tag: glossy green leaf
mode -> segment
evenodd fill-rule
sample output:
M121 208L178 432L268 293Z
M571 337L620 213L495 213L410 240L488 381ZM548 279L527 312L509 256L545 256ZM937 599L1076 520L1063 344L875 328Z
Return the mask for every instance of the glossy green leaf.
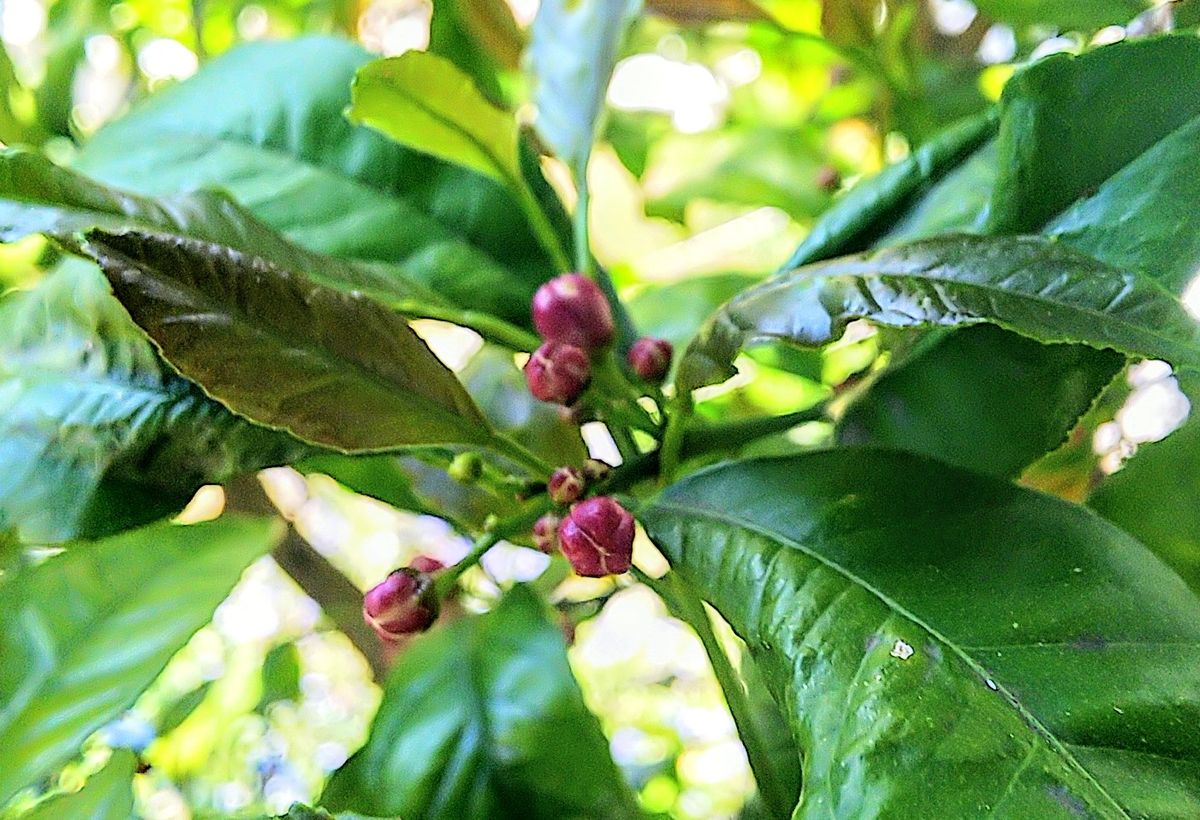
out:
M39 154L21 149L0 149L0 239L10 242L38 232L68 241L92 227L113 231L140 230L188 237L218 243L265 259L278 266L299 271L320 284L343 290L358 290L386 302L414 299L438 305L442 298L408 278L403 266L337 260L305 249L279 235L223 193L206 191L155 198L134 195L105 186L55 164Z
M992 232L1016 233L1040 229L1051 217L1094 189L1160 139L1200 114L1200 39L1191 34L1119 42L1074 56L1063 53L1053 54L1014 76L1005 87L1001 105L1001 125L998 141L1000 175L994 193L989 225Z
M699 473L667 489L639 517L674 567L714 605L748 644L787 714L804 754L804 791L795 817L1187 817L1200 812L1200 736L1186 730L1200 714L1200 600L1170 569L1130 537L1083 508L1002 482L909 455L873 449L843 449L800 456L733 463Z
M1149 7L1145 0L1057 0L976 0L975 4L982 13L997 21L1019 26L1043 24L1085 32L1092 32L1109 25L1124 25Z
M958 166L948 171L922 194L909 204L903 214L877 242L879 246L909 242L951 232L977 234L983 233L986 226L992 192L998 172L997 161L997 144L994 139L985 143L962 161Z
M681 389L692 389L733 376L731 362L738 351L749 344L777 339L815 347L838 338L850 320L865 319L892 327L952 326L989 321L1045 342L1082 342L1098 348L1112 348L1131 355L1160 358L1193 368L1200 364L1200 329L1177 299L1146 276L1118 271L1058 244L1035 237L987 238L952 236L822 263L777 276L738 295L717 312L689 347L676 380Z
M233 414L168 369L113 296L96 268L77 260L52 272L31 291L13 292L0 299L0 522L29 543L53 543L79 537L101 537L178 512L204 483L218 483L247 472L292 461L312 449L286 435L256 426Z
M396 57L372 62L359 69L353 84L351 105L347 113L352 122L370 126L406 146L473 170L504 184L522 184L516 117L497 108L481 94L470 78L449 60L427 52L413 50Z
M133 779L138 765L136 757L127 750L115 750L104 768L92 775L78 792L57 796L40 803L31 811L23 815L24 820L120 820L127 820L134 815Z
M333 775L319 803L332 811L349 810L384 816L469 819L519 815L532 818L628 818L640 816L633 797L608 754L607 744L596 720L587 710L568 666L562 634L548 619L542 604L529 589L517 586L491 614L466 618L430 633L407 648L391 674L367 744Z
M839 422L838 439L845 444L873 443L933 456L947 463L1001 477L1013 477L1038 458L1057 447L1107 383L1122 368L1125 358L1115 352L1068 344L1047 345L986 325L958 330L878 376L859 400L849 405ZM986 378L980 378L981 363L986 363Z
M156 93L128 114L102 128L82 149L76 165L91 177L142 194L161 195L219 186L267 224L302 246L333 255L403 265L407 276L456 304L493 313L526 327L529 323L529 300L537 286L555 273L555 268L508 191L487 177L403 147L366 128L353 126L343 118L354 73L372 57L357 45L331 37L306 37L284 42L260 42L240 46L211 61L190 79ZM563 238L569 235L567 220L529 151L523 151L523 167L532 187Z
M873 178L861 182L848 192L824 214L785 265L785 270L838 255L866 250L881 234L886 232L897 218L925 190L954 169L995 134L996 125L993 115L981 115L953 126L915 151L905 159L888 167Z
M382 450L410 445L455 443L484 444L492 440L488 426L459 382L400 317L362 296L324 289L297 275L222 246L185 239L136 233L114 234L90 232L87 249L105 271L118 298L173 366L231 409L261 423L284 429L307 441L346 451Z
M0 587L0 657L0 748L5 749L5 765L0 771L0 803L68 760L89 735L129 707L191 636L206 623L249 564L272 548L283 532L279 523L263 519L224 517L213 522L186 526L162 523L89 544L82 544L26 570L13 582Z
M537 108L536 130L558 156L582 179L602 115L609 80L616 64L623 35L641 11L643 0L547 0L540 4L531 28L528 62L535 83L533 100Z
M1200 219L1194 206L1200 191L1200 117L1196 117L1158 142L1103 183L1095 194L1074 204L1045 227L1044 232L1111 265L1148 274L1173 293L1181 294L1200 268Z

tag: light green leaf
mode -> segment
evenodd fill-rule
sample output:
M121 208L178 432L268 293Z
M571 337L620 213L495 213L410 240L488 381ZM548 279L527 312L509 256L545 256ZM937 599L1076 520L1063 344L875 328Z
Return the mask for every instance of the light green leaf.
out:
M643 0L545 0L539 7L531 28L528 63L534 78L534 102L537 107L536 128L545 141L586 185L585 170L599 126L609 82L625 32L641 11Z
M1109 25L1123 25L1148 8L1149 3L1145 0L1088 0L1084 3L1077 0L978 0L975 4L983 14L997 21L1019 26L1043 24L1085 32L1092 32Z
M300 697L300 681L301 673L299 649L293 641L272 648L265 657L261 671L261 685L262 693L255 711L262 712L271 704L281 701L298 701Z
M82 544L26 570L0 590L0 704L0 747L5 750L5 766L0 769L0 803L67 761L90 734L131 706L169 660L210 617L250 563L271 549L283 534L279 522L226 516L213 522L188 526L161 523L90 544Z
M396 57L371 62L357 71L352 90L352 102L347 114L353 122L370 126L406 146L476 171L504 184L523 186L519 159L517 123L514 116L497 108L482 95L471 79L449 60L427 52L413 50Z
M78 792L54 797L39 804L30 812L22 816L24 820L127 820L134 815L133 779L137 766L137 759L131 752L124 750L115 750L104 768L92 775Z
M289 436L254 425L235 415L168 369L110 292L102 275L92 266L76 259L48 275L31 291L11 292L0 301L0 523L30 543L54 543L75 538L105 536L179 511L202 484L220 482L263 467L289 463L312 449Z
M493 440L488 425L459 382L400 317L364 297L322 288L293 273L216 244L137 233L111 234L95 231L88 234L87 252L101 265L121 302L175 368L229 408L260 423L284 429L305 440L344 451L372 451L427 444L487 444Z
M816 347L839 337L850 320L866 319L892 327L954 326L987 321L1045 342L1080 342L1133 355L1162 358L1187 367L1200 367L1200 329L1177 299L1148 278L1110 268L1085 255L1040 238L951 236L821 263L777 276L738 295L718 311L688 348L676 381L681 389L692 389L730 377L734 355L746 345L778 340Z
M349 810L377 816L470 820L519 814L524 817L631 818L641 816L634 799L609 756L605 739L595 718L587 710L568 666L562 634L547 618L542 604L529 589L517 586L492 613L464 619L436 630L407 648L391 674L367 744L333 775L319 803L332 811Z
M694 475L667 489L639 517L677 571L717 608L750 648L789 719L804 756L804 792L794 817L1188 817L1200 812L1200 742L1189 727L1200 713L1200 599L1142 545L1085 509L990 478L898 452L848 448L800 456L732 463Z
M93 178L124 189L155 196L216 187L224 190L261 220L299 245L336 256L402 265L407 277L461 306L492 313L522 326L530 325L529 302L535 289L557 271L516 201L502 186L485 176L405 148L364 127L353 126L343 116L355 71L373 57L358 45L337 38L309 36L292 40L243 44L206 63L194 77L157 92L127 114L102 128L81 150L76 166ZM563 243L569 242L569 224L560 204L543 179L532 152L524 150L522 170Z

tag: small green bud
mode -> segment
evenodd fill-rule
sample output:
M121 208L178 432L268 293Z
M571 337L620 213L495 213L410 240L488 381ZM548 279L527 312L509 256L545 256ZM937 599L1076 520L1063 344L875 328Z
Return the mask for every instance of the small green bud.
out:
M478 452L465 452L457 455L449 465L448 472L451 478L458 482L465 484L472 484L478 481L483 471L483 460Z

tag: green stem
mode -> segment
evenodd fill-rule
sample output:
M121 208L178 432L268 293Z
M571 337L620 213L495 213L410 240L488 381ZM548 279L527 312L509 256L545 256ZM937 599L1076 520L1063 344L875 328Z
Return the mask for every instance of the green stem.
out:
M713 628L711 620L701 600L672 571L658 580L634 568L634 572L639 581L649 586L662 598L672 615L690 625L699 638L707 654L716 679L721 688L743 744L761 796L772 817L789 817L795 807L795 799L775 769L770 746L759 734L754 718L754 711L740 676L730 661Z
M486 340L516 351L534 351L540 343L535 335L523 329L490 315L481 312L436 305L410 300L404 300L393 305L395 310L410 319L430 319L448 322L474 331Z
M517 197L518 202L538 240L550 256L559 272L568 272L571 267L570 259L564 250L556 231L524 179L516 178L508 178L508 185Z
M580 167L576 169L576 178L577 200L573 221L575 250L576 256L576 269L590 277L595 277L595 270L590 250L589 217L590 193L587 178L588 157L586 155L580 163Z
M802 423L822 420L826 417L823 404L809 409L781 415L758 417L717 424L695 422L686 426L684 431L682 451L691 456L719 450L733 448L758 438L786 431Z
M666 425L660 450L660 483L667 483L673 480L681 459L686 420L692 413L692 404L690 393L674 396L665 409Z
M552 503L548 497L543 495L528 502L522 510L514 515L493 524L476 538L471 549L463 559L439 573L435 582L434 592L439 600L443 600L454 588L463 574L472 567L478 564L484 554L500 541L508 537L527 531L537 519L551 509Z

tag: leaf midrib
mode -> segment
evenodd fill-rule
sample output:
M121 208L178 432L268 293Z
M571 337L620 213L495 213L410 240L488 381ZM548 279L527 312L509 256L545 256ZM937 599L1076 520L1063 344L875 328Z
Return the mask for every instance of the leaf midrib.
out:
M702 517L733 528L742 528L783 546L792 548L875 596L884 606L921 629L965 663L982 678L993 681L1008 703L1034 731L1050 744L1053 749L1125 817L1129 816L1125 810L1075 757L1061 740L1049 731L1036 716L1029 712L1003 684L993 678L993 673L930 625L887 595L845 567L796 541L777 532L757 525L731 514L718 511L706 506L683 504L659 498L653 503L657 507L671 510L680 515L693 518Z

